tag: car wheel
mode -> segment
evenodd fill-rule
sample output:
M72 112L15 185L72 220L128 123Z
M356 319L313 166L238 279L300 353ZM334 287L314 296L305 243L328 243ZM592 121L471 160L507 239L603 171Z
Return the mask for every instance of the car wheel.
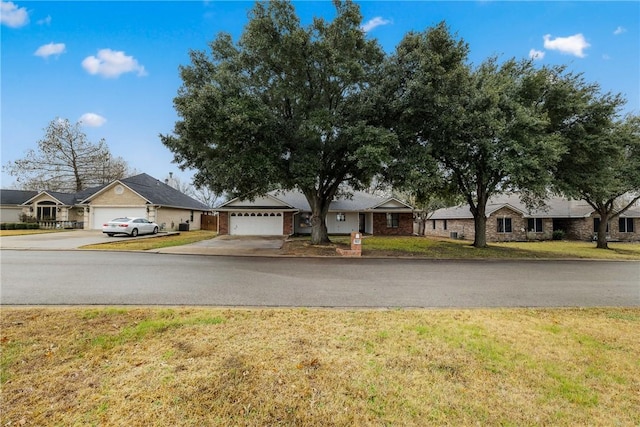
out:
M114 233L108 233L106 234L110 237L113 237L114 235Z
M131 237L137 237L138 235L138 229L136 228L134 228L131 233Z
M153 232L153 234L157 234L158 232L158 227L154 227Z

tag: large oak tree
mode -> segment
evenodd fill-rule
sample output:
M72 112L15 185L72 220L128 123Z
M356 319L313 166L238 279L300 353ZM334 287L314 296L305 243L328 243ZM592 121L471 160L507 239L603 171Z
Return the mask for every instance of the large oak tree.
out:
M592 207L600 219L597 234L597 248L607 249L607 225L632 207L640 198L640 117L635 115L620 117L620 112L626 101L621 95L601 92L600 85L593 83L587 83L581 75L568 75L563 90L558 91L558 100L550 114L555 122L554 126L565 141L566 151L556 167L554 185L555 190L569 198L584 200Z
M298 189L306 196L312 211L312 243L328 242L325 219L330 203L343 187L362 188L390 161L390 150L397 142L395 135L372 120L370 90L379 80L384 55L377 42L367 39L360 27L362 18L358 6L349 1L335 1L336 16L330 23L317 17L306 27L302 26L291 3L282 0L254 4L249 21L236 44L228 34L220 34L209 44L210 52L190 51L191 64L181 67L182 86L174 102L179 118L171 135L161 135L161 141L173 152L178 165L196 169L195 184L209 186L214 192L252 198L276 188Z
M486 205L492 195L502 192L519 190L531 203L542 198L550 181L550 172L563 150L562 143L549 128L549 122L545 109L545 96L558 74L555 70L535 69L529 61L508 60L500 64L493 57L474 68L467 62L468 47L463 41L455 38L443 22L424 32L406 34L390 61L389 97L392 93L396 102L391 111L397 128L402 129L403 153L407 161L399 161L397 175L401 175L404 167L415 169L416 165L427 174L430 170L437 179L425 180L438 184L432 191L443 191L447 194L459 194L469 205L474 218L475 230L474 247L486 247ZM430 161L435 161L435 167L426 168Z

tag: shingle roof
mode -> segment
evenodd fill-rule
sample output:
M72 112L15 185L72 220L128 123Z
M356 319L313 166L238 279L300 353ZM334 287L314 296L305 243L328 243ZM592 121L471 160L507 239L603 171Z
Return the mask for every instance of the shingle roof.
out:
M525 217L532 218L584 218L589 217L594 210L588 203L582 200L569 200L558 197L551 197L545 201L545 207L538 209L530 209L522 202L517 194L506 194L492 197L487 204L486 210L487 216L499 209L506 206L516 210L522 212ZM465 204L459 206L441 209L434 212L430 219L472 219L473 216L470 211L469 205ZM628 210L621 216L626 217L640 217L640 211L634 210Z
M139 194L153 204L171 207L185 208L197 210L210 210L206 205L188 196L161 181L143 173L138 175L118 180Z
M149 203L164 206L197 210L210 210L206 205L188 196L168 185L144 173L119 180L120 181L149 201ZM66 193L51 191L44 191L48 194L66 205L72 206L81 203L113 183L100 186L85 189L76 193ZM3 205L19 205L44 192L38 191L5 190L0 190L0 203Z
M339 198L332 201L329 208L330 211L362 211L374 209L389 199L380 197L367 193L359 191L352 191L350 197L346 198ZM289 191L275 190L268 194L290 206L303 211L311 211L311 207L303 193L297 190ZM409 205L404 209L411 209ZM383 211L386 209L382 208L379 210ZM226 203L220 206L223 207Z
M39 193L38 191L17 190L3 189L0 192L0 205L19 205L25 202Z

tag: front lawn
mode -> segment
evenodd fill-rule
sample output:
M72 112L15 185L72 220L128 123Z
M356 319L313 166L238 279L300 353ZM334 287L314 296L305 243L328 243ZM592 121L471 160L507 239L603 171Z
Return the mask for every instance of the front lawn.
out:
M601 250L596 248L596 244L591 242L555 241L490 243L487 248L479 249L472 246L470 241L457 240L412 236L394 237L390 236L365 236L362 240L362 256L394 256L423 257L437 259L527 259L572 258L627 260L640 260L640 243L609 243L610 250ZM314 247L309 244L309 237L298 237L291 239L286 249L292 254L303 254L305 250L310 253L314 253ZM349 243L349 236L331 236L333 246L347 247ZM323 255L333 255L334 251L327 244L321 247Z
M175 246L179 246L197 242L203 240L211 239L217 236L217 232L206 230L198 230L194 231L189 231L166 235L159 234L150 238L117 241L90 245L83 246L82 249L113 250L139 250L143 251Z
M464 425L513 426L640 425L640 378L637 371L640 358L640 311L636 308L469 310L394 310L139 308L3 308L0 320L1 377L0 426L40 425L269 426L384 426Z

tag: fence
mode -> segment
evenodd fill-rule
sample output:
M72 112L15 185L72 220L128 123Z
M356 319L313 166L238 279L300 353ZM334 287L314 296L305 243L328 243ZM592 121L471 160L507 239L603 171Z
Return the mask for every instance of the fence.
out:
M80 221L60 221L50 220L48 221L38 221L39 228L42 229L84 229L84 222Z
M214 215L202 214L201 217L201 229L206 230L217 231L218 225L218 216Z

